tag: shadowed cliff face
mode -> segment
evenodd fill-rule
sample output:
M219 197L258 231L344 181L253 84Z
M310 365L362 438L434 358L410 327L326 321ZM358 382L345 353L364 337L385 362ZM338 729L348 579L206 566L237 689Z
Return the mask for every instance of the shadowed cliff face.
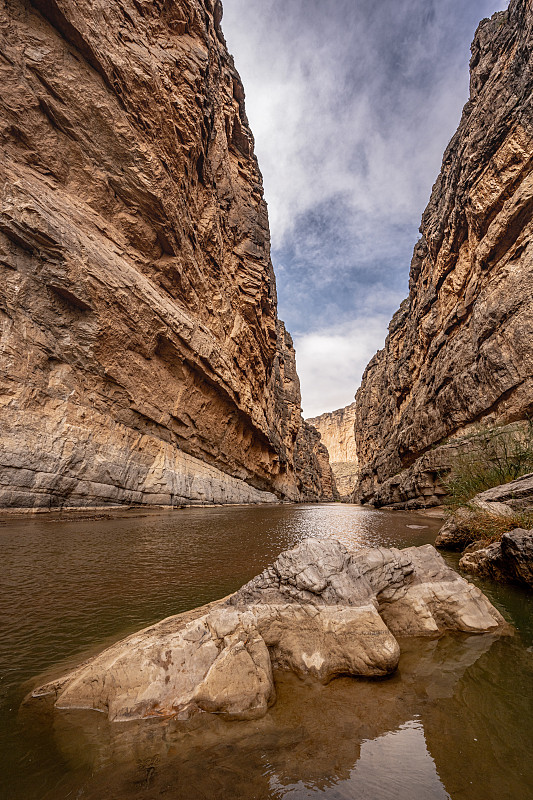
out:
M294 445L301 423L299 385L295 370L290 382L284 377L293 346L277 316L266 204L244 107L244 92L220 30L220 0L34 0L7 0L0 14L0 71L2 86L0 125L2 207L0 215L0 410L3 430L0 442L0 505L17 507L144 502L252 502L301 497L293 460Z
M429 503L437 502L433 489L440 462L432 448L450 436L461 435L472 422L499 423L523 418L532 411L533 381L533 131L531 50L533 46L533 8L527 0L512 0L508 10L480 23L472 48L470 101L465 106L460 126L444 154L443 165L422 220L420 241L415 246L410 275L410 294L392 320L384 350L377 353L368 366L356 399L356 436L361 475L355 498L380 504L403 503L424 493ZM428 463L415 462L423 455Z

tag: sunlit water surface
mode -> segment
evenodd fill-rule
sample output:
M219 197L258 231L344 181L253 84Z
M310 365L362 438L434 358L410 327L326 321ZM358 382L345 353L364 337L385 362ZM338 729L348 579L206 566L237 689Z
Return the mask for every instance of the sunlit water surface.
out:
M382 682L340 678L325 686L277 674L277 703L262 720L230 723L211 715L199 715L187 722L155 721L111 724L98 712L59 712L20 703L39 675L65 669L118 638L160 619L229 594L260 571L283 550L307 536L330 535L350 543L405 547L434 541L440 521L412 514L373 511L354 506L332 505L184 509L171 513L60 521L51 517L0 521L1 564L0 597L0 797L12 800L62 800L78 798L121 800L141 798L259 800L263 798L389 800L528 800L533 797L533 774L531 750L533 632L531 596L517 588L480 584L518 631L513 637L448 635L436 640L404 640L398 673Z

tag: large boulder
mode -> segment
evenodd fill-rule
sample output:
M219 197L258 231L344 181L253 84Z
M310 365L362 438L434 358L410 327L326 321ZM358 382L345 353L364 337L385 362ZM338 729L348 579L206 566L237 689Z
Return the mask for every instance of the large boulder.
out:
M273 664L276 668L291 671L302 677L309 675L324 683L339 675L348 675L364 677L383 677L393 672L398 665L400 650L398 643L383 621L373 604L354 606L346 605L316 606L312 604L289 603L284 605L258 605L251 608L260 632L269 649Z
M214 712L232 718L249 719L263 716L275 698L272 667L314 677L325 683L338 675L372 677L389 675L396 669L401 652L394 635L437 635L447 629L478 633L503 631L506 622L483 594L448 567L432 545L410 549L362 548L351 552L334 539L308 539L278 557L274 564L231 596L191 612L171 617L119 642L65 676L35 689L32 697L53 696L56 708L87 708L106 712L111 720L168 716L187 716L197 711Z
M524 584L533 588L533 530L513 529L515 530L505 533L499 541L478 549L473 549L462 556L459 566L466 571L476 574L481 577L487 577L503 581L509 581Z
M409 557L414 568L412 581L382 595L380 613L388 628L397 636L436 634L444 630L454 630L470 633L478 633L482 631L496 630L503 622L501 615L490 603L480 590L462 578L446 564L431 544L420 547L412 547L402 551L405 557Z

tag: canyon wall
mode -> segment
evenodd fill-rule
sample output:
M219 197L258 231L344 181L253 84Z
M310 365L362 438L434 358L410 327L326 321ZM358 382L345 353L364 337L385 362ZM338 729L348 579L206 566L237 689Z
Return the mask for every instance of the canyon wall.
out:
M141 503L175 505L187 502L268 502L308 498L308 486L294 469L295 447L303 423L292 342L277 317L275 281L271 263L267 210L244 105L244 90L222 36L220 0L7 0L0 12L0 149L0 506L28 508ZM321 496L320 465L315 453L307 453L315 488L313 500Z
M440 469L446 469L456 444L478 424L490 426L525 418L533 412L533 125L532 91L533 7L527 0L511 0L508 10L480 23L472 46L470 96L457 131L444 154L442 168L425 211L411 265L409 295L392 320L384 349L377 353L368 366L356 398L356 442L361 476L353 499L378 505L436 505L443 492L438 479Z
M356 483L358 472L358 462L354 428L355 424L355 402L348 406L331 412L327 412L313 418L307 419L306 422L315 428L320 434L322 443L327 448L336 485L340 497L349 498L353 492Z
M330 463L330 456L328 450L322 442L320 434L312 425L306 423L300 428L296 442L295 459L295 466L299 481L301 496L302 501L313 501L318 495L322 501L332 501L340 499L334 469L335 465Z

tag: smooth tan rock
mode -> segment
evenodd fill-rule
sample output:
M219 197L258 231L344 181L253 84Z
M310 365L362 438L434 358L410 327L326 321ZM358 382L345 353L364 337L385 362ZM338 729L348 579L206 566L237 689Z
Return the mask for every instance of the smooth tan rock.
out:
M249 614L246 618L228 608L221 618L220 609L211 616L199 609L191 621L189 613L171 617L116 644L60 680L39 688L34 695L55 694L57 708L90 708L107 713L110 719L115 721L156 716L188 715L199 710L221 713L233 718L252 718L263 715L275 696L270 658L265 643L257 631Z
M275 693L270 656L263 638L248 631L240 630L225 639L225 647L210 668L203 680L194 692L193 701L201 710L226 715L230 718L251 719L262 717L271 703L275 702Z
M201 710L239 719L251 719L263 716L275 697L272 666L326 682L339 675L382 677L395 671L401 653L395 635L434 635L448 629L475 633L505 631L505 622L481 592L448 568L432 546L404 550L363 548L352 553L334 539L309 539L280 555L274 564L230 597L191 612L169 618L114 645L64 677L35 689L33 697L54 696L56 708L90 708L105 712L114 721L157 716L188 716Z
M355 402L348 406L331 412L327 412L315 417L305 420L319 431L322 441L327 448L332 462L357 462L357 454L354 431L355 419Z
M430 544L425 546L408 548L401 553L410 559L413 566L412 581L388 594L380 606L379 611L389 629L396 635L430 635L445 630L454 630L472 633L496 631L506 626L505 620L479 589L466 581L447 565L440 554Z
M383 677L396 669L400 655L398 643L381 619L374 605L360 606L325 606L318 607L294 603L280 606L259 605L252 608L260 632L269 648L274 667L291 671L302 677L309 675L325 683L340 675L354 675L364 677Z
M314 427L320 434L322 442L328 450L331 466L335 479L336 486L340 496L348 498L352 495L356 483L358 472L358 462L355 438L355 402L348 406L334 411L325 413L313 418L307 419L306 422Z

